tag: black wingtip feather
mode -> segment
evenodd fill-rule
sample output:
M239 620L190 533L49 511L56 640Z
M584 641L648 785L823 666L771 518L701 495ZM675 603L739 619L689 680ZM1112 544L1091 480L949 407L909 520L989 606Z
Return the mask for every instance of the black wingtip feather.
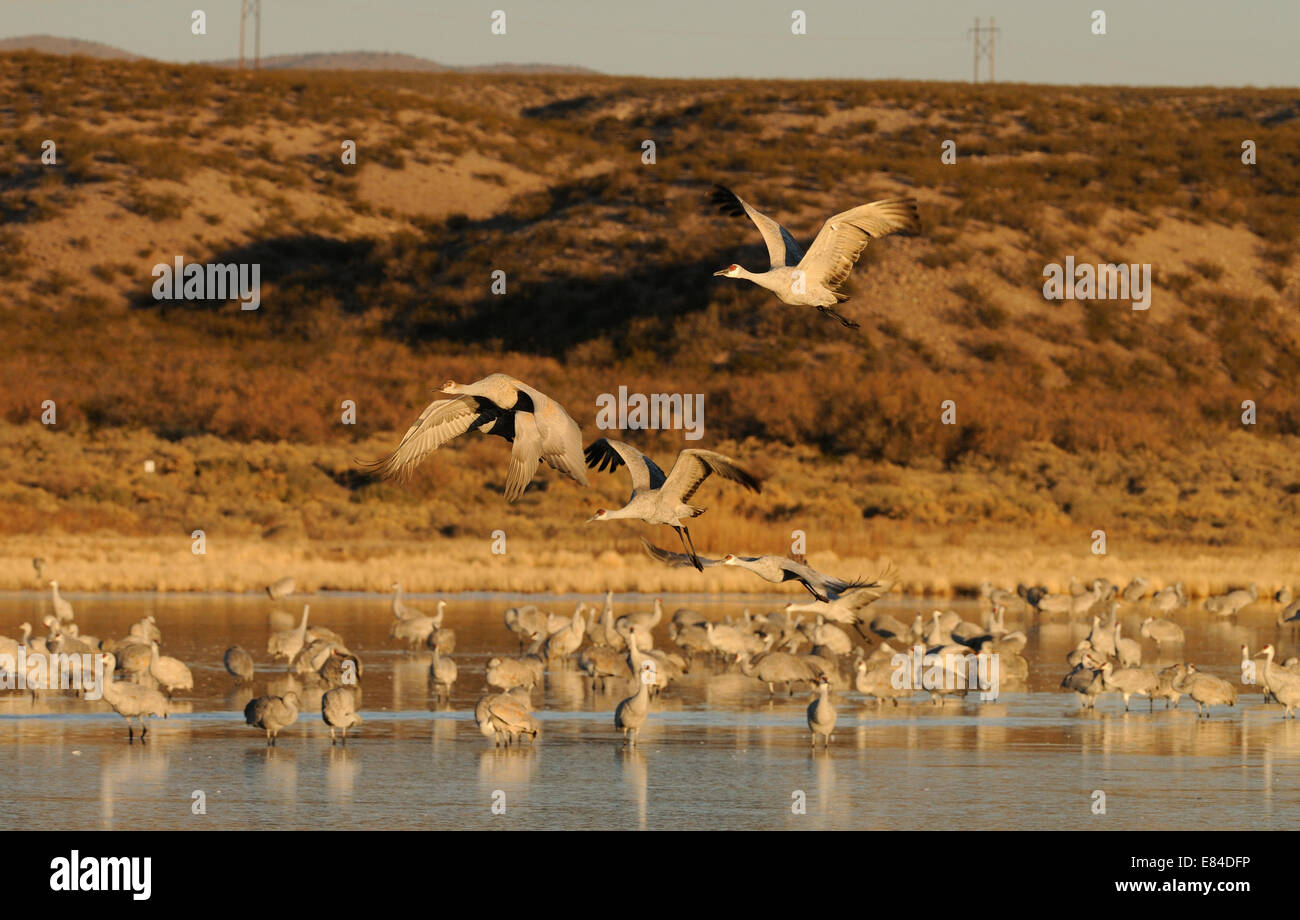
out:
M711 199L712 203L718 207L721 213L727 216L741 216L745 214L744 208L736 194L726 187L719 184L715 184Z

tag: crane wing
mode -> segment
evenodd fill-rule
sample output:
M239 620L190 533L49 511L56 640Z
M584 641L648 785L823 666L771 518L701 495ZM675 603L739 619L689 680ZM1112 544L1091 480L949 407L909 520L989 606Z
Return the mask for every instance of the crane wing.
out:
M767 246L771 268L791 266L797 265L805 253L787 230L776 221L755 209L729 189L721 185L715 185L712 200L722 213L731 216L748 215L760 231Z
M689 555L681 553L672 552L659 547L642 538L642 542L647 552L651 557L672 567L693 567L694 563ZM698 557L700 563L704 566L716 566L722 564L722 560L703 557Z
M537 403L536 421L541 434L542 458L549 466L585 487L588 483L586 474L580 427L558 402L543 396Z
M542 454L542 438L532 413L516 412L514 416L514 441L507 473L505 488L505 497L508 502L515 502L521 497L536 471Z
M404 482L427 455L470 429L496 417L498 411L493 405L490 411L484 407L492 405L473 396L459 396L452 399L437 400L425 408L415 423L409 428L396 449L386 457L373 461L359 463L361 470Z
M798 266L804 271L808 282L821 285L833 291L841 286L871 239L880 237L902 230L914 230L920 228L916 200L909 198L892 198L874 202L840 213L827 220Z
M727 456L707 450L688 449L681 451L664 485L665 496L687 503L705 480L714 473L723 478L740 484L746 488L761 493L761 484L759 480Z
M601 437L586 447L585 454L587 467L603 471L615 472L621 465L626 465L632 480L633 496L643 491L659 489L666 480L664 473L652 460L635 448L625 442Z

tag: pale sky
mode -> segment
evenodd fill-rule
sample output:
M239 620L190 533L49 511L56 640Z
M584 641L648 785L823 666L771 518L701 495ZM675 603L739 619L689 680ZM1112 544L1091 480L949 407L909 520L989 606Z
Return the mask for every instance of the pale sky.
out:
M468 0L262 0L263 55L333 51L405 52L447 64L540 63L587 66L606 73L672 77L743 77L970 80L973 47L967 35L976 16L997 18L996 75L999 82L1168 85L1300 86L1300 2L1289 0L892 0ZM148 57L180 62L236 57L239 0L0 0L0 39L34 33L99 41ZM197 8L207 12L207 36L190 34L190 13ZM497 8L506 11L506 35L491 35L490 16ZM807 14L807 35L791 34L791 13L798 8ZM1092 11L1105 10L1107 35L1092 34Z

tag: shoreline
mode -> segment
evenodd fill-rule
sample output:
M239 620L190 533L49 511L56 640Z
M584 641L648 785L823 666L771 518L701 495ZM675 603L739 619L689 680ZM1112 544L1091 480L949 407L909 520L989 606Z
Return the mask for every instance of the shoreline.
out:
M479 540L396 541L343 544L338 541L271 541L252 538L229 540L202 556L192 555L189 540L170 537L13 535L0 538L0 593L48 593L48 580L57 579L63 593L229 594L236 596L263 592L265 586L285 576L295 577L297 595L330 594L387 595L397 581L410 596L459 594L572 596L669 594L721 600L727 596L784 598L801 604L811 598L799 584L770 585L745 570L730 568L667 568L621 540L621 549L557 548L492 557ZM1107 578L1122 586L1138 574L1150 580L1152 591L1181 579L1189 597L1200 598L1256 582L1262 603L1283 585L1300 586L1300 556L1293 551L1238 548L1139 546L1121 555L1094 556L1026 537L971 547L943 545L938 534L931 545L917 539L884 556L843 556L828 550L809 554L812 567L835 575L872 578L892 565L897 571L892 597L926 598L975 596L982 581L1010 589L1019 583L1043 585L1053 592L1066 590L1070 579ZM31 560L39 555L44 560L42 581L38 582Z

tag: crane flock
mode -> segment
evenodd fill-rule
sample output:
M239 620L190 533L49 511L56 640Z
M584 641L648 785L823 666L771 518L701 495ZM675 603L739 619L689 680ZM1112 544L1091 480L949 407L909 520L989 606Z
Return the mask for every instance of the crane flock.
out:
M826 575L787 557L728 557L770 581L797 580L819 599L759 614L713 621L686 607L668 616L659 597L649 610L616 612L612 591L599 607L581 600L567 617L529 604L505 609L502 624L518 646L515 654L494 650L483 665L453 659L456 631L444 626L446 600L430 618L405 601L398 583L391 598L391 640L412 653L428 655L429 700L451 706L465 671L482 675L482 692L469 713L482 735L502 747L537 741L542 729L533 695L563 672L576 672L595 696L624 694L613 708L613 724L625 747L637 747L641 733L652 721L656 699L692 672L734 673L767 688L768 696L811 694L806 720L812 746L832 747L846 692L856 692L865 705L898 707L923 689L937 707L955 696L987 698L988 682L959 683L973 662L996 659L1003 690L1025 690L1030 668L1023 654L1030 636L1062 618L1089 632L1067 655L1060 689L1074 693L1087 713L1107 694L1115 694L1129 712L1135 699L1172 709L1186 696L1206 720L1220 708L1238 706L1243 694L1258 693L1292 719L1300 705L1300 657L1280 659L1272 641L1254 652L1241 644L1238 681L1229 681L1180 656L1186 631L1169 616L1155 616L1157 593L1134 581L1125 590L1103 579L1072 585L1067 606L1045 590L1022 585L1013 591L981 585L979 621L941 610L915 614L910 626L890 613L866 619L864 610L892 588L892 575L861 583ZM363 727L363 664L338 632L312 621L306 605L294 626L269 617L266 658L260 663L242 646L229 646L221 661L237 689L274 674L263 696L245 695L244 723L262 732L269 748L317 702L332 743L347 744L349 731ZM25 622L19 639L0 636L0 681L11 679L14 660L40 661L43 656L83 654L97 658L104 668L100 698L127 722L129 742L148 740L151 719L167 718L195 687L190 665L161 651L163 636L154 616L141 617L120 640L81 635L72 606L51 584L51 614L42 619L49 635L39 638ZM868 641L860 645L827 613L860 593L851 622ZM934 663L945 682L915 685L909 659L913 652ZM91 681L60 690L27 685L33 700L40 694L68 692L94 700ZM689 557L645 544L652 557L670 565L690 565ZM1123 635L1121 604L1133 622L1142 613L1137 639ZM1205 601L1206 614L1217 618L1229 593ZM1025 629L1007 629L1008 610L1023 618ZM1279 614L1275 628L1281 633L1294 623ZM726 564L725 559L701 559L705 567Z

